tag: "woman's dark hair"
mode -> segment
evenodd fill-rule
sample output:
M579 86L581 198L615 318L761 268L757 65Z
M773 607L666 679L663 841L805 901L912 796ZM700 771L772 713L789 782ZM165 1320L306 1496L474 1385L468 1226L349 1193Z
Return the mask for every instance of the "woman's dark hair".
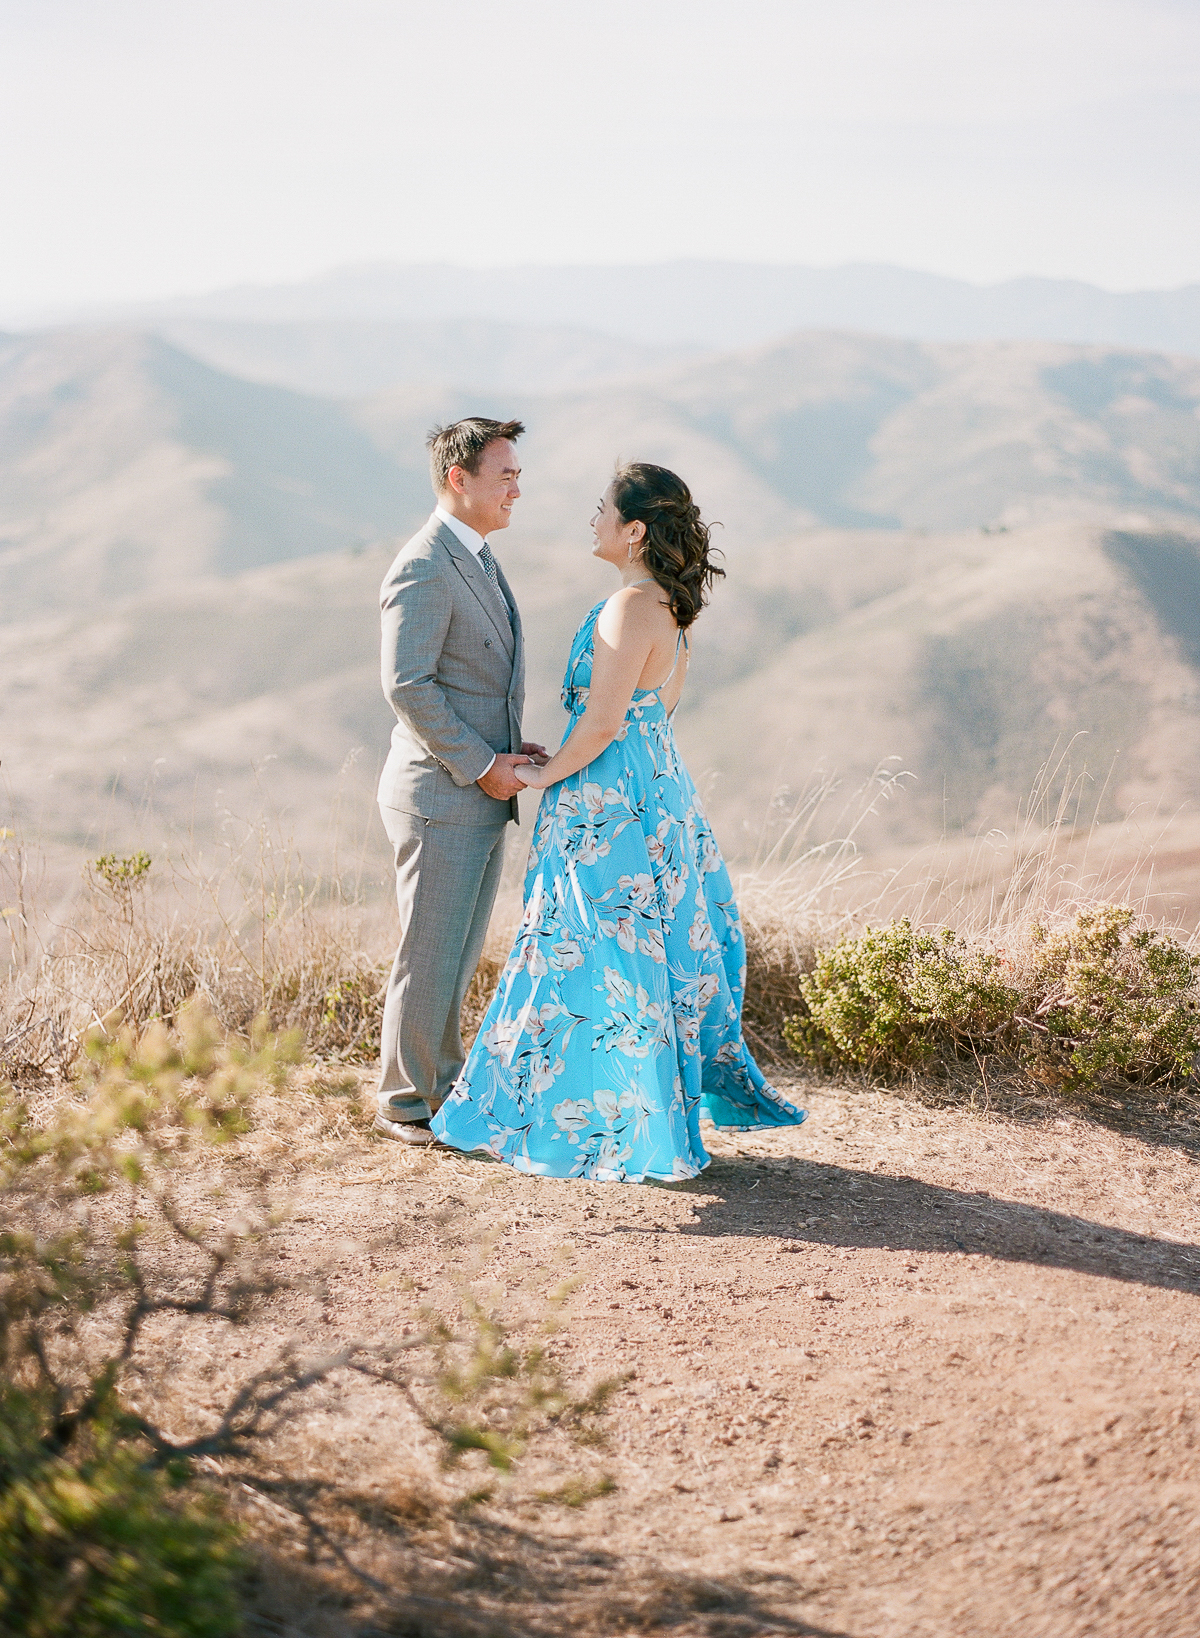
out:
M686 483L668 469L648 463L632 462L618 468L612 484L612 501L625 524L640 521L646 526L642 557L649 572L668 595L671 611L680 629L690 628L708 599L708 594L714 579L726 572L712 561L709 526L703 523Z

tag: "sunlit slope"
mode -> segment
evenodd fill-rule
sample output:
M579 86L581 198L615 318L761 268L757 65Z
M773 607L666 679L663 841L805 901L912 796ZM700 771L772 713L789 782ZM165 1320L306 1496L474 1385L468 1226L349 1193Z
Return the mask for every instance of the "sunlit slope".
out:
M156 589L207 573L236 573L259 564L321 553L394 533L422 514L428 489L423 473L420 490L331 402L222 375L153 337L117 331L57 331L0 338L0 619L13 620Z
M952 529L1025 523L1048 517L1200 517L1200 359L1048 343L915 343L862 335L817 332L797 334L767 346L639 374L624 383L521 400L506 412L521 412L531 431L521 450L530 479L521 512L524 529L577 529L616 458L638 457L677 464L733 539L759 538L803 521L850 527ZM403 463L413 462L434 401L447 413L466 413L471 394L404 388L364 401L354 413L383 449Z
M307 826L323 820L340 776L366 795L391 723L377 684L377 588L392 550L431 505L422 436L430 422L475 410L526 416L520 521L497 543L524 610L529 638L529 732L550 741L562 732L557 689L573 625L613 582L591 558L588 517L618 455L661 460L685 473L719 532L729 576L699 624L679 729L694 771L715 776L713 809L731 846L755 832L780 786L797 791L819 763L852 779L892 755L919 776L916 790L883 824L911 835L1009 813L1054 745L1080 737L1071 755L1108 783L1112 811L1144 797L1172 801L1194 795L1200 686L1200 363L1160 356L1037 344L925 345L846 335L797 335L774 345L539 397L414 384L347 406L225 376L152 338L115 332L58 332L0 342L0 666L0 760L21 809L67 838L94 834L102 812L134 832L149 781L161 814L211 827L223 804L252 812L266 786Z
M754 351L683 366L656 384L672 411L746 461L782 501L827 523L948 529L1126 509L1200 516L1200 360L1045 343L921 344L848 334L806 333Z
M778 637L746 648L738 677L737 605L708 638L721 651L707 667L700 634L692 685L680 713L679 733L697 767L707 761L719 774L715 800L730 822L756 827L781 789L794 794L817 766L853 779L890 756L918 777L909 797L884 817L881 827L914 837L965 826L1007 824L1055 747L1089 775L1110 817L1139 802L1169 804L1200 794L1200 536L1111 531L1081 524L1046 524L998 535L817 537L793 560L790 592L778 583L769 591ZM792 637L778 627L789 606L797 629Z
M402 535L422 518L430 502L423 437L431 422L469 412L522 415L529 425L519 531L574 575L587 550L587 519L616 458L642 457L674 464L690 479L707 514L720 519L731 565L808 524L943 530L1073 517L1188 521L1200 516L1200 362L1160 355L1040 343L922 344L846 334L804 333L763 348L638 372L627 379L552 394L413 382L351 406L225 375L153 337L111 330L0 338L0 611L6 620L169 586L190 575L221 574ZM545 366L569 370L571 338L549 330L542 338ZM447 346L446 370L470 368L470 348Z

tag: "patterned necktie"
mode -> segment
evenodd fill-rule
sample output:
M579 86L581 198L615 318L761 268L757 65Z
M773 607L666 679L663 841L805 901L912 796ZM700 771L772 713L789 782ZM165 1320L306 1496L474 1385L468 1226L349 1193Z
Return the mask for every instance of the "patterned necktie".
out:
M481 564L491 582L498 592L500 591L496 562L488 544L485 539L480 549L478 556Z

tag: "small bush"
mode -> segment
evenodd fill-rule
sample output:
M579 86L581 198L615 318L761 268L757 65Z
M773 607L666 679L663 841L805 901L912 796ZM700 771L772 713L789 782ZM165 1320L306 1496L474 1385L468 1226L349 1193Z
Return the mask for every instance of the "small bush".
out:
M0 1084L0 1631L32 1638L95 1638L153 1632L172 1638L225 1638L239 1630L235 1534L207 1495L185 1487L194 1455L240 1449L267 1424L275 1407L305 1384L297 1370L267 1370L238 1389L213 1433L180 1445L135 1409L126 1389L144 1362L139 1352L146 1320L159 1313L238 1322L272 1285L269 1274L256 1278L251 1257L264 1229L247 1219L216 1239L182 1212L172 1188L195 1143L221 1142L246 1129L251 1095L264 1086L278 1086L300 1051L299 1040L272 1038L261 1025L250 1043L225 1042L207 1010L195 1005L182 1011L174 1034L159 1022L141 1034L100 1024L89 1033L77 1083L41 1124L8 1088ZM198 1266L189 1279L179 1260L159 1274L151 1247L165 1232ZM92 1211L96 1196L117 1196L112 1213Z
M1041 1078L1083 1088L1114 1080L1159 1084L1187 1077L1200 1044L1200 1016L1196 999L1200 961L1177 941L1153 929L1134 929L1134 913L1128 906L1105 904L1081 912L1073 923L1054 931L1035 926L1028 986L1034 1005L1020 1021L1026 1065Z
M119 1435L119 1418L95 1421L68 1456L56 1453L45 1437L45 1406L38 1397L0 1388L0 1631L35 1638L110 1638L114 1634L154 1632L164 1638L227 1638L241 1630L237 1581L241 1564L234 1530L208 1497L185 1494Z
M1174 939L1154 929L1137 929L1129 906L1103 904L1085 909L1056 929L1035 926L1023 951L995 951L946 930L935 934L917 930L905 919L846 938L817 955L814 970L798 979L805 1010L788 1018L783 1033L793 1050L827 1068L855 1066L886 1074L930 1068L939 1057L1001 1052L1012 1058L1037 1080L1072 1090L1093 1090L1110 1083L1158 1085L1186 1078L1200 1045L1200 1014L1197 1003L1200 960Z
M813 971L800 977L799 989L808 1011L786 1021L784 1036L796 1052L825 1061L891 1071L922 1068L950 1042L965 1042L995 1033L1011 1016L1020 995L1003 977L1000 957L973 947L947 929L935 934L917 931L907 919L840 940L831 949L818 953Z

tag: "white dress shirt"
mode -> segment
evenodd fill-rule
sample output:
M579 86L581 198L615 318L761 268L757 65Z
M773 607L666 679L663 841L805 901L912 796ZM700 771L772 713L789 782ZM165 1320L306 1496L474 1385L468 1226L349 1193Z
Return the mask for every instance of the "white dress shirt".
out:
M463 545L478 558L487 539L446 510L442 505L438 504L435 508L435 516L449 527Z
M461 543L478 558L487 538L454 516L438 503L435 507L435 516L449 528ZM476 779L484 777L495 764L496 755Z

